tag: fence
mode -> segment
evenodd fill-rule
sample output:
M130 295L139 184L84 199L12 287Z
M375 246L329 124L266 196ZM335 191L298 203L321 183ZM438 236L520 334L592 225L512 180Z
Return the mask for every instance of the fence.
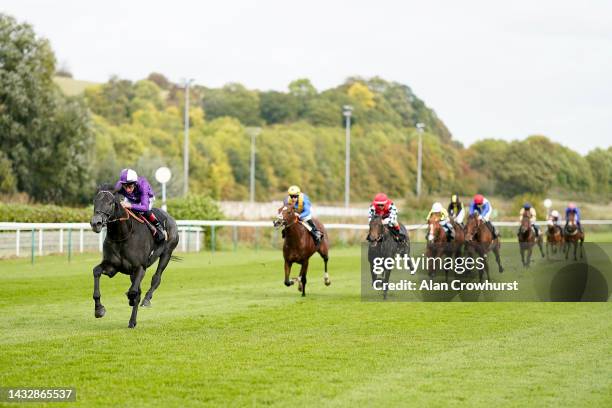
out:
M33 262L35 256L54 253L67 254L69 260L74 253L101 251L105 235L105 229L99 234L94 234L88 223L18 223L0 222L0 257L13 256L30 256ZM198 252L204 249L216 250L233 248L235 251L239 246L247 246L256 250L262 247L280 248L282 240L279 231L273 228L271 221L184 220L177 221L180 237L178 252ZM330 224L325 225L333 245L351 245L363 241L368 226L364 224ZM612 225L612 220L582 220L583 225L605 226ZM411 234L411 239L417 239L418 230L425 228L425 224L417 225L406 225ZM519 222L495 222L495 226L503 228L517 227ZM539 225L547 225L543 220Z

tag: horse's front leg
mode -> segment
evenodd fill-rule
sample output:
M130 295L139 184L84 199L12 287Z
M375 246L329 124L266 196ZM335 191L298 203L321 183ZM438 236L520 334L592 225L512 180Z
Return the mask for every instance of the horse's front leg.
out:
M305 295L305 288L307 280L307 273L309 261L307 258L303 263L302 263L298 280L299 280L299 289L302 293L302 297L306 296Z
M107 274L112 274L116 272L112 266L107 264L103 265L102 263L98 265L93 269L94 284L93 297L95 303L95 307L94 314L96 318L100 318L104 316L106 311L100 300L101 296L100 291L100 277L105 270Z
M541 235L540 235L537 242L541 253L541 257L544 258L545 256L543 248L543 240Z
M136 327L137 322L137 318L138 306L140 301L141 295L141 290L140 286L145 273L145 270L141 265L136 271L130 275L131 280L132 284L127 294L129 301L130 306L132 306L132 311L128 326L128 328L132 328Z
M288 262L290 261L285 260L284 267L284 271L285 275L284 282L285 286L290 286L294 284L294 280L290 280L290 275L292 263Z

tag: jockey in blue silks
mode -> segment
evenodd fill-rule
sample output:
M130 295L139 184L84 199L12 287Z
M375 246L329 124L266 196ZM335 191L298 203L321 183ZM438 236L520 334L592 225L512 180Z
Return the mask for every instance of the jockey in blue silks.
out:
M164 242L166 234L161 223L152 211L152 206L154 198L154 192L148 181L145 177L139 176L133 169L122 169L119 180L115 186L115 190L125 197L126 201L122 201L122 206L129 209L134 212L143 214L156 228L155 239L158 242Z
M480 194L476 194L473 199L470 203L469 208L469 214L471 215L475 213L479 214L479 218L483 219L488 228L490 229L494 237L497 238L498 234L495 228L490 221L490 217L492 212L492 207L490 203L484 196Z
M580 211L576 204L572 202L571 201L565 211L566 229L568 224L570 215L571 213L575 214L574 219L579 230L579 231L583 232L582 231L580 220Z
M302 193L299 187L295 185L289 187L287 196L284 201L284 205L293 207L296 213L298 213L300 221L307 223L310 228L310 232L312 235L316 245L320 243L322 236L316 225L312 219L311 210L311 203L309 198L306 194Z

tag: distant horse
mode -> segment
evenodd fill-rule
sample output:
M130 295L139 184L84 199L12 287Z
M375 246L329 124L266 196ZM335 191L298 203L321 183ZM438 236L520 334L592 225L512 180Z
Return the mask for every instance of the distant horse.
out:
M532 250L533 246L537 243L543 257L545 256L543 249L542 239L541 235L536 237L535 231L531 224L531 218L529 214L524 214L522 217L521 224L517 235L518 239L522 263L524 267L529 268L531 262ZM525 252L527 256L525 258Z
M290 280L290 275L292 264L297 263L301 265L300 276L296 279L299 284L298 290L302 291L302 296L305 296L305 290L307 279L307 273L310 257L317 251L323 259L324 263L324 282L327 287L331 284L328 273L327 267L328 259L328 235L323 225L318 220L313 219L322 236L319 246L317 246L310 232L299 220L298 214L295 213L294 208L291 204L279 208L277 217L273 223L275 228L283 227L284 244L283 245L284 267L285 276L284 283L287 287L294 284L296 280Z
M546 235L547 239L546 248L546 256L548 260L550 258L549 253L549 246L551 254L556 254L558 250L562 248L564 240L562 227L553 224L552 225L548 225Z
M463 229L460 225L453 221L451 222L451 226L454 230L455 234L453 241L449 241L445 230L440 223L440 215L432 215L428 221L428 228L426 254L427 258L438 258L449 257L456 258L462 256L462 251L465 241L465 237ZM436 263L434 262L432 270L429 272L429 276L433 278L436 272ZM444 267L445 275L445 281L448 281L448 270Z
M381 216L375 214L370 221L368 234L366 238L368 242L368 259L370 266L372 281L372 285L376 281L380 281L383 283L388 283L390 278L391 270L384 267L384 264L380 266L383 270L381 274L374 273L374 263L376 258L394 258L398 254L403 257L404 254L409 255L410 247L408 235L405 242L397 242L394 238L388 227L386 227ZM383 293L383 298L386 299L388 290L387 286L384 286ZM410 269L414 269L410 260Z
M585 237L584 232L579 230L577 224L575 220L575 213L570 213L564 232L565 250L565 258L567 261L569 254L571 244L574 248L574 260L577 260L577 250L578 242L580 242L580 258L583 259L583 245Z
M137 323L138 304L141 297L141 282L144 277L146 268L150 266L159 258L159 262L155 273L152 278L151 286L143 301L141 306L149 306L153 293L160 284L162 274L172 257L172 253L179 241L179 235L175 220L162 210L154 209L156 216L164 223L169 238L160 244L156 243L148 226L141 219L136 219L133 213L127 211L121 204L122 196L113 190L113 186L108 185L100 187L94 199L94 214L91 220L91 226L94 233L99 233L103 227L107 226L107 234L103 244L103 261L93 269L94 283L93 297L95 304L95 317L100 318L104 316L106 311L100 300L100 294L99 281L102 274L113 277L119 272L129 275L131 280L131 285L126 294L128 298L132 311L128 326L133 329Z
M466 241L466 249L472 257L476 254L484 259L484 269L479 270L479 280L482 281L483 273L486 272L487 280L490 279L488 262L486 258L489 251L494 251L500 274L504 269L502 265L499 252L500 250L500 243L499 238L494 238L493 233L477 213L475 213L468 216L467 220L465 237Z

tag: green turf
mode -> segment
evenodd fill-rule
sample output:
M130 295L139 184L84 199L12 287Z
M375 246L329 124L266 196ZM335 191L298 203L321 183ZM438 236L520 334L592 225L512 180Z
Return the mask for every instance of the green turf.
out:
M332 250L330 263L331 287L322 284L322 263L317 259L311 266L307 298L299 297L297 290L283 286L281 255L278 251L206 253L186 256L183 263L171 263L150 309L141 309L137 329L128 331L129 310L125 294L130 279L123 275L101 281L102 299L108 314L102 319L93 318L92 272L99 255L76 256L71 263L53 256L39 258L33 267L25 259L0 261L0 386L76 386L79 406L180 406L189 405L232 406L552 406L612 406L612 306L608 303L376 303L360 301L359 252L356 248Z

